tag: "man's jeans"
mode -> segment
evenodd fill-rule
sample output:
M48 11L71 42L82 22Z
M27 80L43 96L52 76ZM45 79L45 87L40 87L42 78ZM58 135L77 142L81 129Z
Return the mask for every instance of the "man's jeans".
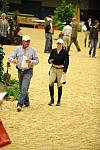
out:
M50 33L45 33L46 42L45 43L45 48L44 52L51 52L52 48L52 34Z
M93 52L92 56L95 56L96 52L97 45L98 41L98 39L91 39L90 42L91 46L90 44L90 50L91 52L93 48Z
M18 75L19 81L20 95L18 102L18 106L19 104L22 108L23 104L28 105L29 105L28 88L29 90L30 81L33 75L33 69L30 69L23 71L19 69L18 70Z

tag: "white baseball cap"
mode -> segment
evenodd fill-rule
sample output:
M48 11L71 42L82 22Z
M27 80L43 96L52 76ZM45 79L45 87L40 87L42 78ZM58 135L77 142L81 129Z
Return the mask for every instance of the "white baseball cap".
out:
M3 13L2 12L1 17L4 16L6 17L6 15L7 14Z
M59 43L63 44L63 40L61 39L59 39L55 42L58 43Z
M31 40L30 36L26 35L22 37L22 41L26 41Z

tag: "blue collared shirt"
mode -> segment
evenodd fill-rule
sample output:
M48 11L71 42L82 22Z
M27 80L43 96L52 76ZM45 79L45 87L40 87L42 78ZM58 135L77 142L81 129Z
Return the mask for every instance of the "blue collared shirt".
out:
M8 60L9 63L10 61L10 63L15 59L17 59L18 62L16 66L20 69L23 69L21 68L23 57L23 56L27 56L28 58L29 60L30 58L31 63L29 64L27 69L33 68L35 64L36 65L39 63L39 59L36 52L36 49L31 46L28 46L28 47L24 49L23 46L20 46L16 48L10 56Z

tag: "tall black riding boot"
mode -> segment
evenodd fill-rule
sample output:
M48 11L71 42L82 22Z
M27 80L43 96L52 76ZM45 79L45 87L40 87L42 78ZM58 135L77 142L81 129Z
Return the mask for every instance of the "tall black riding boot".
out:
M49 84L49 90L51 99L49 103L48 104L48 105L52 105L54 102L54 86L50 86Z
M58 100L56 106L60 106L60 102L62 94L62 86L58 88Z
M84 43L85 41L85 48L86 46L86 37Z

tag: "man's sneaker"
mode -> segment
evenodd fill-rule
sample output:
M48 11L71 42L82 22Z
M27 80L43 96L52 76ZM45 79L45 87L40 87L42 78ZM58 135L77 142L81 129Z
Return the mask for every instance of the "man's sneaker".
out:
M22 108L22 107L18 105L17 108L17 112L20 112Z
M55 103L53 102L55 101L51 101L47 104L50 106Z
M60 106L60 102L57 102L56 106Z
M29 107L31 105L29 104L25 104L24 102L24 107Z

